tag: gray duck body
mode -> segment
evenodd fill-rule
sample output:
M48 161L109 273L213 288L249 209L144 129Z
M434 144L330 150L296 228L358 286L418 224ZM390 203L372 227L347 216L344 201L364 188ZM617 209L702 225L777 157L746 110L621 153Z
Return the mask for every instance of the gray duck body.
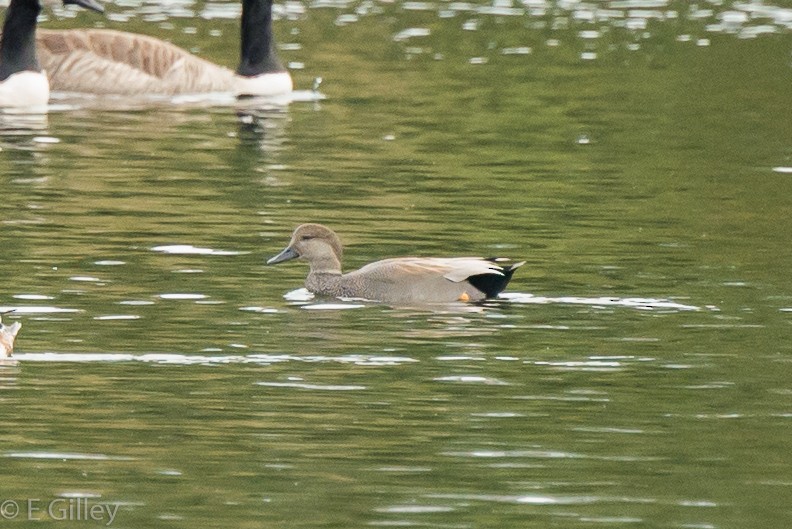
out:
M507 285L515 269L525 263L518 263L508 266L501 266L490 260L474 257L437 258L411 257L392 258L371 263L355 271L343 274L341 268L342 245L336 234L327 227L317 224L303 224L296 229L288 246L282 252L268 260L269 265L301 257L309 262L310 270L304 286L311 292L318 295L348 298L359 298L396 304L449 303L459 301L479 301L497 296Z

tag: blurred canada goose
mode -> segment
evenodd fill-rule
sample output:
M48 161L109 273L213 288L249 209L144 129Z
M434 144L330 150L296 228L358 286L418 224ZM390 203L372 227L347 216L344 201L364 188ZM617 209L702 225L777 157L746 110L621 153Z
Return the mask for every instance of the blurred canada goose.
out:
M292 78L277 58L272 31L272 0L242 0L241 31L241 58L236 72L197 57L176 46L157 38L133 33L100 29L40 31L37 42L42 64L49 75L52 89L59 91L111 95L166 95L220 92L231 93L237 96L275 96L289 93L292 89Z
M275 264L300 257L308 261L310 269L305 285L310 292L321 295L351 298L360 298L397 304L445 303L460 301L478 301L496 296L506 287L514 272L523 262L503 267L490 260L476 257L436 258L405 257L387 259L371 263L358 270L343 275L341 268L342 246L338 237L331 229L319 224L304 224L297 227L288 246L277 255L268 260L266 264Z
M20 322L15 322L10 326L2 324L2 320L0 316L0 354L8 357L12 356L15 339L22 325Z
M41 8L40 0L11 0L6 12L2 36L0 40L0 107L29 107L46 105L49 99L49 82L37 59L35 42L37 21ZM103 8L94 0L62 0L63 5L72 4L101 12Z

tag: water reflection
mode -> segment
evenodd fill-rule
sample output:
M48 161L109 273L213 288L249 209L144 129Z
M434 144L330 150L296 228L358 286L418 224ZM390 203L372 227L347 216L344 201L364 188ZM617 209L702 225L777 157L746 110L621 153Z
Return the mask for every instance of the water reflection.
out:
M0 111L0 142L4 142L14 137L23 135L26 137L31 133L46 131L48 126L47 113L23 113L4 111Z
M14 358L15 362L81 363L134 362L157 364L192 365L252 364L263 365L288 362L315 363L335 363L372 366L386 366L399 365L406 362L415 362L415 359L404 357L379 355L375 356L355 355L331 356L331 357L304 355L296 356L287 354L273 355L258 354L238 355L216 355L210 356L193 354L187 355L166 353L127 354L111 353L25 353L15 354ZM279 385L275 383L259 382L260 385Z
M692 311L703 310L699 307L679 303L670 300L647 298L628 298L606 297L590 298L571 296L553 297L539 296L527 293L511 292L506 292L499 294L498 299L520 304L565 304L589 306L593 308L620 307L651 311ZM344 303L334 303L328 302L312 303L316 296L303 287L284 294L284 299L291 301L295 305L307 309L328 309L343 310L361 308L378 305L378 303L370 301L365 305L358 302L368 300L340 300ZM430 305L422 308L435 313L484 312L487 307L500 307L497 298L480 303L472 304L462 303L440 304ZM718 310L716 306L708 306L708 310Z
M586 305L593 307L622 307L643 310L697 311L702 308L691 305L686 305L669 300L646 298L622 298L610 297L588 298L572 296L553 297L536 296L531 294L511 293L506 292L499 296L514 303L535 304L546 304L550 303ZM712 310L716 310L716 307L708 307Z
M237 110L237 115L239 126L239 135L240 149L257 149L262 152L269 153L279 150L288 138L285 131L288 118L284 111L270 110L266 111L246 109L248 110Z
M142 95L138 96L120 95L102 95L60 92L53 92L48 110L52 112L73 112L83 110L106 111L137 111L149 109L178 109L187 111L199 109L227 108L234 109L241 114L249 113L253 115L270 113L276 115L283 112L293 103L318 103L327 97L318 90L318 83L313 90L296 90L288 94L272 97L250 97L238 98L228 93L208 93L171 95Z

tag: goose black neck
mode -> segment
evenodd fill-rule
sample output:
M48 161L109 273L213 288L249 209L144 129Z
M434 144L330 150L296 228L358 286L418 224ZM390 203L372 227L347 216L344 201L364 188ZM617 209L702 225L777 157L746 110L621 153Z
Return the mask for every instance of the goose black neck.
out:
M272 0L243 0L243 4L241 20L241 50L240 63L236 73L243 76L255 76L265 73L285 71L276 54L274 40L272 34Z
M0 40L0 81L6 80L9 76L22 71L41 71L36 55L35 34L37 19L41 9L38 0L12 0L6 12L2 36Z

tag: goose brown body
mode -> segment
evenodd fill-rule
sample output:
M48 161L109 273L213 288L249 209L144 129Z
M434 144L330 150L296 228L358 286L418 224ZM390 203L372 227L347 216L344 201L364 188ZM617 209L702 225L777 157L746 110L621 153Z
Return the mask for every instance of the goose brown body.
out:
M360 298L396 304L448 303L458 301L478 301L496 296L506 287L514 272L523 262L507 266L501 266L491 260L475 257L430 258L424 257L399 257L373 262L357 270L344 274L341 267L342 245L337 235L331 229L319 224L303 224L294 231L290 243L282 252L268 260L268 264L276 264L290 259L301 258L309 262L310 269L305 285L308 290L316 294L335 297Z
M37 37L37 47L41 64L49 76L52 89L65 92L95 93L99 92L120 95L201 93L230 91L234 81L234 72L193 55L174 45L153 37L114 30L94 29L75 30L39 30Z
M292 78L277 57L272 30L272 0L242 0L240 61L236 71L200 58L170 43L154 37L128 32L100 29L54 30L40 31L35 42L41 64L48 74L50 85L55 91L108 95L133 96L224 93L240 96L279 96L292 92Z

